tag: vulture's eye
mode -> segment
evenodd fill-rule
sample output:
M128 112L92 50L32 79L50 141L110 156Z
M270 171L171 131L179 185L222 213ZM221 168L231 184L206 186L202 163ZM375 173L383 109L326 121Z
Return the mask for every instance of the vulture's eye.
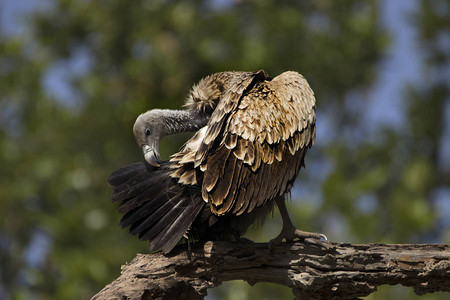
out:
M149 128L148 127L145 131L145 135L148 136L150 136L151 132Z

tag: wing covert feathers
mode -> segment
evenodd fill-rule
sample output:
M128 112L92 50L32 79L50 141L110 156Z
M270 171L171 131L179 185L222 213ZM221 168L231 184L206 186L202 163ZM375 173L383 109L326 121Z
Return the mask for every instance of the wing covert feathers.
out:
M196 149L185 149L174 155L171 160L175 170L170 176L184 182L194 183L201 185L203 201L208 202L213 213L217 215L231 214L240 215L264 204L275 197L283 194L290 189L304 161L305 151L313 145L315 137L315 99L313 93L306 80L296 72L288 71L272 79L263 71L251 73L243 72L235 75L227 84L228 90L224 89L205 129L203 138ZM197 170L188 177L196 180L186 180L186 173Z

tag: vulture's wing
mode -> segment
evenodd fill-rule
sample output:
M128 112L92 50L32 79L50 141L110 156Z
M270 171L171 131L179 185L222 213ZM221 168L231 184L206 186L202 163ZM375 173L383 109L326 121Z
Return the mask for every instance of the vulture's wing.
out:
M180 184L202 184L202 198L209 203L213 213L220 215L231 213L238 215L250 211L289 190L303 162L305 151L313 144L315 136L315 101L313 93L305 79L297 72L285 72L270 81L266 73L258 72L250 77L247 72L237 77L231 87L220 100L206 128L196 134L184 150L172 158L174 171L171 176L179 179ZM196 145L189 148L189 144Z
M231 82L227 90L219 101L216 108L214 110L207 125L207 129L201 144L196 152L195 159L195 168L206 161L207 155L211 154L211 149L216 143L219 136L226 127L225 125L227 121L239 107L241 99L245 93L250 91L257 82L262 82L265 80L270 78L266 72L262 70L255 72L243 72L235 73L233 77L230 78Z

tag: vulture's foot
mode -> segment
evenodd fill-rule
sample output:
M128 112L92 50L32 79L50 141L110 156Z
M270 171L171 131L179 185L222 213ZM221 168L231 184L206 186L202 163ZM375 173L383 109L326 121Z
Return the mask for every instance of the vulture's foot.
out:
M295 239L299 239L299 240L303 241L307 238L310 238L318 240L324 239L323 240L327 241L327 237L324 234L304 231L297 229L291 224L283 224L283 226L282 230L278 236L270 241L269 244L269 248L273 245L277 245L281 244L283 239L285 238L286 242L291 242Z

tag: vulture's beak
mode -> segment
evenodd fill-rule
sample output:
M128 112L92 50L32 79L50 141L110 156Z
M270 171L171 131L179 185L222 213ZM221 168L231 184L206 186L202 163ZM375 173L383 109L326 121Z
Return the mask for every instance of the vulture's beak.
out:
M154 148L149 146L150 145L143 145L142 148L145 160L151 165L155 167L160 167L159 160L159 155L158 151Z

